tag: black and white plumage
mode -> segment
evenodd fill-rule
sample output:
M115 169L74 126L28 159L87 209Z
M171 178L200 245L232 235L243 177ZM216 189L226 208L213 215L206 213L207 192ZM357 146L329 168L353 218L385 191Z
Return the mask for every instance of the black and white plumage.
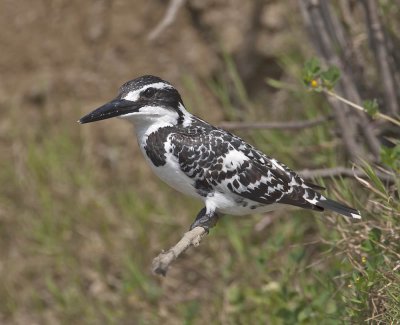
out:
M219 214L244 215L256 212L266 212L288 205L320 211L327 209L352 218L361 219L360 213L356 210L329 199L320 194L321 187L304 181L300 176L283 164L261 152L240 138L224 130L215 127L188 112L177 90L169 83L157 77L151 76L143 76L125 83L120 89L119 95L115 99L81 118L78 122L85 123L115 117L126 119L134 124L139 145L146 159L153 170L162 180L180 192L203 200L205 205L190 228L201 226L207 229L215 223Z

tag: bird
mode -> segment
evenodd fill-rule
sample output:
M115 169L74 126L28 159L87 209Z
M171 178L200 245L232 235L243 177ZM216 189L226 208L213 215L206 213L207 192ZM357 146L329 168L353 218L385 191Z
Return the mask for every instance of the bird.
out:
M244 215L269 212L288 205L318 211L330 210L350 218L361 219L360 211L321 195L323 187L306 181L299 175L281 162L265 154L241 138L227 131L217 127L192 114L187 110L177 89L170 83L152 75L145 75L129 81L122 85L116 98L82 117L78 122L83 124L116 117L129 121L133 124L139 146L147 162L158 177L172 187L182 193L203 201L204 205L191 225L190 230L196 227L202 227L208 232L222 215Z

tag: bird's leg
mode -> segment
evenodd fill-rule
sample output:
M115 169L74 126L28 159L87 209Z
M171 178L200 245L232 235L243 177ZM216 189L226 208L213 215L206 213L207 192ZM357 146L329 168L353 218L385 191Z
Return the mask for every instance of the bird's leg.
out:
M216 224L218 220L219 216L215 211L216 210L209 210L209 212L205 206L198 214L195 220L191 226L190 225L190 230L194 229L196 227L200 227L204 228L207 232L208 233L210 228L214 227Z

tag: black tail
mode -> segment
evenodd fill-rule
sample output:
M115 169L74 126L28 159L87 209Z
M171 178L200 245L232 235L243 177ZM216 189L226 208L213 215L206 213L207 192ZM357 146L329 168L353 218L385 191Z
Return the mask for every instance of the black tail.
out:
M331 210L345 216L357 219L361 219L361 216L359 211L350 207L349 207L337 202L330 199L322 199L316 203L316 205L322 208L326 209Z

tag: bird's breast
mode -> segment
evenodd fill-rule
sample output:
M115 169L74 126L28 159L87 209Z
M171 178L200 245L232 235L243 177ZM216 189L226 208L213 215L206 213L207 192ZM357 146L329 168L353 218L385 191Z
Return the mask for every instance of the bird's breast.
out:
M168 136L171 134L173 127L169 126L160 128L155 132L149 134L143 133L142 135L138 134L138 140L140 148L146 160L156 175L167 184L177 190L183 193L198 198L202 198L197 192L195 186L195 180L189 177L182 171L177 158L172 151L173 147Z
M150 165L155 174L162 180L170 186L182 193L188 195L198 198L202 198L198 193L194 185L195 181L186 175L181 169L177 160L175 156L170 153L165 153L164 163L161 165L155 165L149 156L144 151L144 154Z

